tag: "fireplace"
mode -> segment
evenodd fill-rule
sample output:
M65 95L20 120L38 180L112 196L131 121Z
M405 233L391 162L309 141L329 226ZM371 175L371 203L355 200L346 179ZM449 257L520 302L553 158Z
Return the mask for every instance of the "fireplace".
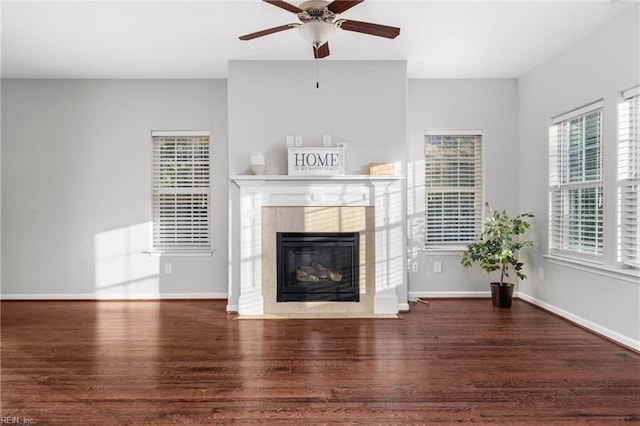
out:
M360 298L359 289L359 232L278 232L276 238L277 278L277 302L359 302Z
M402 176L318 176L238 175L231 178L240 190L233 210L238 216L232 216L232 234L230 250L230 278L228 311L238 311L241 318L261 316L283 318L364 318L390 315L395 316L401 310L408 310L406 263L406 222ZM305 266L321 265L319 273L303 267L302 272L316 276L305 278L312 281L289 282L289 302L278 302L278 260L277 233L357 234L359 249L353 248L353 264L358 266L354 271L346 267L343 254L334 258L326 256L326 247L320 247L313 255L321 260L303 262L302 258L310 253L298 253L298 262ZM301 286L307 295L309 301L300 300ZM325 274L332 273L335 281L323 279ZM329 296L338 300L332 301L317 300ZM331 251L340 252L344 250L333 245ZM290 278L296 269L288 268ZM334 286L339 290L337 298Z

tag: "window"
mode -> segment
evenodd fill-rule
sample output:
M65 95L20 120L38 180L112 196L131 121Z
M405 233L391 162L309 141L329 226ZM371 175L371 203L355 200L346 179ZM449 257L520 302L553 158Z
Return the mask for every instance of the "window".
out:
M640 268L640 135L640 86L633 89L623 92L618 111L619 129L618 155L619 213L619 260L628 267Z
M602 102L598 102L568 113L554 119L550 128L550 168L550 254L560 256L585 260L601 263L603 243L602 167L602 133L601 129L602 109Z
M481 153L482 131L427 131L425 135L425 244L427 248L437 246L462 246L471 242L481 229L483 205L482 194L482 157Z
M209 138L208 132L152 132L153 146L153 252L201 252L210 251L210 183Z

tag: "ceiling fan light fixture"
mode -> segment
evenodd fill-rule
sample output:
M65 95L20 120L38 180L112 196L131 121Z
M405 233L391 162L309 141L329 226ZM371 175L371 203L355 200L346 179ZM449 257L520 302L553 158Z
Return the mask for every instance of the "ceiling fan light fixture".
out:
M332 38L336 31L336 27L333 23L329 23L322 21L311 21L299 25L298 29L300 36L317 48L318 48L324 44Z
M285 0L263 0L263 1L295 14L301 23L292 23L269 28L256 32L240 36L239 40L249 40L298 27L299 35L312 45L314 58L319 59L329 56L329 41L338 30L348 31L392 39L396 38L400 33L400 28L368 22L345 19L336 19L337 15L363 2L364 0L345 1L341 0L310 0L304 1L297 7Z

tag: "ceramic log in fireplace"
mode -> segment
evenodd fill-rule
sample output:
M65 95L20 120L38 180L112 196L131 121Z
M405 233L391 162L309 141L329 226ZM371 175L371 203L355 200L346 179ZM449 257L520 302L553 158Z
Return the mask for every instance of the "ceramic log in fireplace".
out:
M348 232L332 233L304 232L278 232L277 237L277 302L313 302L318 301L359 302L359 233Z

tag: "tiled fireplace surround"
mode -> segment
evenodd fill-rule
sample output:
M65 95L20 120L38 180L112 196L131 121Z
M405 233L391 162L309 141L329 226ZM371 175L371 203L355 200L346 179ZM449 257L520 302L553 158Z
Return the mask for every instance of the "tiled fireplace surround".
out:
M239 219L233 222L240 227L240 290L237 310L241 317L252 317L256 316L305 318L328 317L370 317L391 316L408 309L406 293L406 264L402 180L401 176L375 176L361 175L326 177L313 177L258 175L239 175L231 178L240 189ZM360 232L360 302L276 302L276 232Z

